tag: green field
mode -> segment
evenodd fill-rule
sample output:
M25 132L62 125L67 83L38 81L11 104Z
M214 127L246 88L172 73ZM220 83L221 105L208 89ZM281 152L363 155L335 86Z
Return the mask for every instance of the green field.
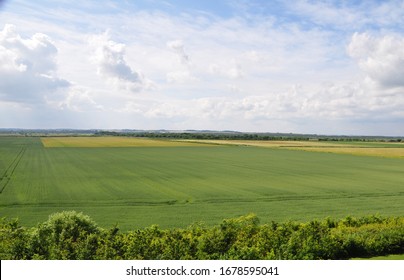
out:
M256 213L262 222L293 220L303 221L330 216L340 218L349 215L357 216L374 214L404 216L404 160L400 158L390 158L304 151L274 148L230 145L192 145L176 144L162 145L168 141L151 140L155 145L149 145L142 139L142 145L90 145L91 138L83 138L84 145L54 144L53 148L44 146L39 137L0 137L0 216L18 217L23 225L32 226L46 219L49 214L65 210L81 211L89 215L102 226L108 227L117 223L123 231L158 224L163 227L182 227L200 221L210 225L219 223L222 219L240 216L251 212ZM70 138L75 142L79 138Z

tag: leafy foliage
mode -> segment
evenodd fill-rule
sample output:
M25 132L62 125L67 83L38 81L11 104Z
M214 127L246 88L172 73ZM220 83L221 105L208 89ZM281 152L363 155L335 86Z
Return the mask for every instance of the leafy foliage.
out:
M100 232L97 226L88 216L72 211L68 211L51 215L47 221L39 225L31 234L31 248L34 258L47 259L87 259L94 255L97 245L97 234Z
M0 219L0 259L165 259L315 259L347 259L355 257L366 257L404 253L404 217L383 218L378 216L371 216L360 218L348 217L339 221L328 218L323 221L311 221L307 223L285 222L260 225L257 216L251 214L237 218L224 220L221 224L212 227L196 224L184 229L162 229L155 225L147 228L123 233L116 227L105 229L100 228L88 216L72 211L52 214L48 220L32 228L19 227L18 220Z

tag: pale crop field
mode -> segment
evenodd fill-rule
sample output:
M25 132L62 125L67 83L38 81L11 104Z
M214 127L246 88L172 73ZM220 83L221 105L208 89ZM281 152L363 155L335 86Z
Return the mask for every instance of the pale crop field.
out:
M166 140L158 140L145 138L125 137L116 137L109 136L105 137L42 137L41 140L45 148L66 147L91 147L95 148L106 147L157 147L200 146L206 146L206 143L195 143L181 142Z
M237 140L183 140L181 141L192 143L201 143L223 145L245 146L249 146L269 148L289 149L294 150L301 150L313 152L319 152L356 155L361 156L371 156L397 158L404 158L404 143L369 142L334 142L312 141L273 141Z
M343 154L348 154L360 156L376 156L381 157L400 158L404 158L404 147L399 148L371 147L297 147L293 148L291 147L290 149L302 150L314 152L323 152Z
M176 140L180 142L197 143L215 144L222 145L248 146L265 147L273 148L288 147L341 147L343 144L332 142L307 141L280 141L266 140L268 141L260 140L206 140L192 139L188 140L186 139L184 140Z

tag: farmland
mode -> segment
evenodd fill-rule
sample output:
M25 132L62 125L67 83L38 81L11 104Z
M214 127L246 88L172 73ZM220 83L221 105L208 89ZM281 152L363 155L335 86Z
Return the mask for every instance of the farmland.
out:
M362 156L374 156L396 158L404 158L404 143L374 142L359 142L361 141L353 142L333 142L311 141L266 141L244 140L182 140L185 142L197 144L198 143L225 145L250 146L268 148L288 149L293 150L299 150L315 152L324 152L342 154L348 154Z
M0 190L0 216L18 217L23 225L32 226L45 219L52 213L65 210L77 210L89 215L102 226L119 225L121 229L126 230L157 224L165 228L184 227L199 221L208 224L216 224L225 218L241 216L251 212L256 213L262 222L294 220L303 221L330 216L337 218L353 215L381 214L402 216L404 212L404 160L398 156L404 149L403 144L374 143L364 147L356 143L344 144L344 148L339 148L342 144L322 143L326 149L350 149L354 154L340 154L332 152L312 152L307 150L321 147L317 144L311 147L306 143L293 143L298 147L290 147L292 143L271 143L276 147L266 147L270 141L259 143L262 147L237 143L208 143L127 138L117 137L44 137L0 137ZM366 149L381 149L377 151L394 151L393 155L371 156L355 156L355 147L359 150Z
M106 147L168 147L191 146L200 146L213 145L208 143L204 143L182 142L166 140L157 140L140 138L118 137L45 137L41 139L41 140L45 148L60 147L85 147L89 148Z

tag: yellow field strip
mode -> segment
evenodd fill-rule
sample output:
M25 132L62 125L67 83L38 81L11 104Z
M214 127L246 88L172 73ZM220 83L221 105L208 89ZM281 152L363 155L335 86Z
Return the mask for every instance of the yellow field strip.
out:
M296 150L300 150L316 152L323 152L343 154L348 154L362 156L376 156L381 157L400 158L404 158L404 148L378 148L356 147L339 147L341 148L331 147L322 148L316 147L291 147L287 149Z
M193 146L220 145L253 146L258 147L300 150L315 152L322 152L368 156L388 157L397 158L404 158L404 145L392 145L392 147L370 147L358 144L353 145L345 143L336 143L313 141L266 141L244 140L196 140L192 139L188 140L166 140L130 137L111 137L42 137L41 140L44 146L48 148L63 147L153 147L170 147Z
M389 147L369 147L365 145L355 144L355 145L344 143L336 143L313 141L266 141L244 140L178 140L195 143L204 143L224 145L251 146L271 148L276 148L296 150L301 150L315 152L324 152L342 154L348 154L362 156L372 156L396 158L404 158L404 145L401 143L389 143Z
M41 140L45 148L68 147L91 147L95 148L102 147L168 147L191 146L205 146L209 143L200 143L182 142L166 140L158 140L145 138L125 137L42 137Z
M186 139L184 140L177 140L178 142L201 143L210 144L227 145L246 146L269 147L273 148L282 147L353 147L353 148L358 146L338 143L323 142L315 141L270 141L248 140L197 140L192 139L188 140Z

